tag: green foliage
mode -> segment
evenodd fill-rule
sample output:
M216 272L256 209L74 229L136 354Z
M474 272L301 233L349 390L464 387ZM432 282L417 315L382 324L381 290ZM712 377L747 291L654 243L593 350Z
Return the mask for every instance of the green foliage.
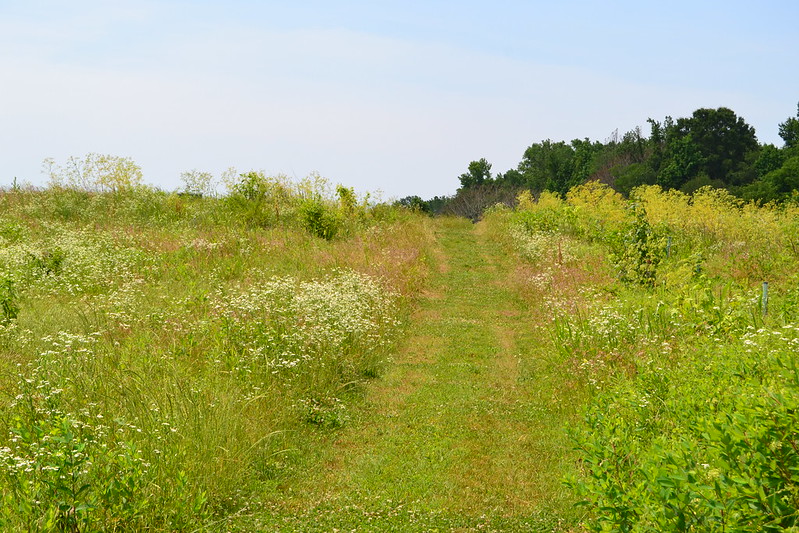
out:
M608 184L628 196L636 186L657 184L666 189L678 189L689 194L706 186L728 189L748 200L783 200L796 184L782 176L764 177L782 168L784 162L796 155L792 151L796 146L794 130L798 130L799 118L790 118L780 125L780 132L786 142L784 149L758 144L753 128L728 108L721 107L716 109L703 108L695 110L690 117L674 119L667 117L661 122L648 118L652 132L647 139L637 127L619 138L617 130L605 143L576 139L569 143L547 140L529 145L517 167L491 178L490 165L483 159L470 163L468 172L459 177L461 184L459 191L480 187L490 183L513 190L528 189L535 193L549 191L565 195L571 188L593 180ZM792 176L793 168L784 171Z
M251 171L251 172L241 174L237 180L228 182L229 194L226 198L226 201L237 216L248 226L265 227L275 224L280 217L286 193L280 181L270 179L260 172Z
M602 149L601 143L593 143L587 138L582 140L578 139L571 140L571 146L574 151L574 155L572 164L573 168L570 179L565 183L566 189L561 192L566 193L569 189L582 184L588 181L595 171L595 159Z
M679 189L683 193L690 195L704 188L724 189L724 183L719 180L712 180L705 174L700 174L695 177L685 182Z
M530 233L542 233L567 232L574 227L576 220L574 210L564 204L559 195L550 193L542 193L536 202L529 192L525 191L519 195L519 208L512 216L512 223L519 225L526 231Z
M0 237L8 243L10 244L14 244L24 239L26 233L24 228L20 224L12 222L0 222Z
M635 187L642 185L648 185L655 184L657 177L654 171L648 166L642 163L633 163L628 165L621 165L611 168L610 172L614 179L613 185L616 190L623 194L628 196Z
M61 274L66 256L64 250L59 247L54 247L53 249L45 250L40 253L29 253L28 258L30 266L33 271L35 276L57 276Z
M368 194L360 201L354 189L339 185L335 187L335 194L326 179L314 174L295 184L283 176L270 177L259 171L252 171L238 175L232 168L225 177L229 193L223 200L233 216L247 226L265 228L281 225L291 225L301 228L314 236L329 240L358 230L377 220L378 209L370 203Z
M0 317L0 324L6 324L17 318L19 311L18 297L15 288L14 282L10 279L4 278L0 278L0 311L2 311L2 315Z
M314 236L328 240L335 238L341 226L341 220L337 213L324 203L321 198L316 197L305 199L300 203L298 212L301 224L304 229Z
M794 117L790 117L784 122L779 124L779 136L783 139L786 148L791 148L799 145L799 103L797 106L797 115Z
M782 196L799 189L799 156L793 157L786 160L782 167L767 174L763 179L769 185L771 190L778 195Z
M670 136L667 145L666 157L668 161L658 174L657 182L664 188L680 188L684 183L697 174L704 165L705 160L698 146L694 143L690 133L680 136Z
M783 201L791 199L793 194L799 189L799 156L789 157L783 161L780 167L767 173L758 180L740 189L740 193L742 197L749 200L772 201Z
M572 146L563 142L553 142L548 139L540 143L535 143L526 149L522 160L519 164L518 170L524 176L525 186L530 189L537 192L546 190L563 194L574 184L575 152Z
M488 182L492 181L491 170L492 165L483 157L479 160L470 162L468 166L468 172L459 176L459 180L461 185L461 189L466 189L471 187L480 186Z
M232 184L230 194L240 196L247 201L260 201L268 197L271 189L271 184L264 174L259 172L252 171L240 175L240 179Z
M55 380L68 383L53 374L54 368L46 360L28 375L19 375L19 394L5 413L9 420L7 437L0 440L6 445L0 448L0 489L4 505L0 511L0 524L10 529L23 524L30 530L87 531L114 529L118 527L135 528L146 515L160 512L159 503L147 497L154 469L134 443L138 428L119 419L108 420L88 406L77 412L65 412L67 391L55 385ZM200 517L205 514L201 506L195 509Z
M345 424L365 382L380 373L401 324L400 297L389 288L397 287L410 299L423 281L425 268L420 248L426 241L425 219L395 208L359 202L350 188L337 203L316 178L295 184L280 178L235 174L237 189L224 198L181 195L140 187L104 193L70 188L0 191L0 388L5 392L0 411L0 531L191 531L214 528L277 502L281 488L308 474L324 434ZM315 197L338 224L337 240L329 243L313 237L303 228L298 206ZM259 202L270 227L250 225L246 209Z
M634 219L628 227L612 245L613 253L612 258L620 280L624 282L633 283L652 287L655 283L657 270L666 253L666 237L660 232L655 230L647 219L645 209L635 204L631 207Z
M727 349L705 344L701 353L702 366L676 366L666 373L655 363L639 364L637 382L621 384L598 396L586 417L585 425L575 436L583 459L584 477L570 482L597 511L589 525L595 531L699 530L704 531L755 530L782 531L796 526L799 519L797 429L799 381L791 346L797 339L794 327L774 331L749 332L740 343Z
M421 212L430 212L430 207L428 202L427 202L417 195L409 196L397 200L396 204L412 211Z
M796 283L796 207L788 201L780 206L745 203L723 190L702 188L689 195L652 186L633 189L631 201L620 201L597 183L570 190L564 201L521 199L516 213L508 215L509 228L521 254L539 264L567 239L574 250L577 240L601 246L618 275L615 281L581 286L571 291L585 296L566 305L558 302L562 287L549 297L554 318L547 328L553 339L553 357L587 397L583 420L572 427L572 435L580 461L567 483L583 500L586 514L584 526L593 531L784 531L799 526L799 418L799 372L796 357L799 335ZM525 240L512 233L521 229L529 236L541 235L540 228L548 228L547 240L539 239L536 257L526 252ZM772 290L766 315L762 300L762 280L768 280ZM560 220L573 215L573 224L542 224L541 220ZM567 261L555 269L575 268ZM537 290L545 286L534 277Z
M677 119L674 132L677 140L688 138L695 145L701 155L700 169L711 179L728 180L730 176L745 160L747 154L756 150L758 146L754 129L730 109L722 107L717 109L699 109L693 112L692 117ZM742 183L731 183L736 186Z
M358 202L356 194L353 188L348 188L337 184L336 191L339 201L339 207L343 214L349 216L355 215L358 207Z
M784 164L786 157L786 153L771 144L767 144L762 146L754 163L754 168L757 173L758 177L762 177L771 172L780 168Z

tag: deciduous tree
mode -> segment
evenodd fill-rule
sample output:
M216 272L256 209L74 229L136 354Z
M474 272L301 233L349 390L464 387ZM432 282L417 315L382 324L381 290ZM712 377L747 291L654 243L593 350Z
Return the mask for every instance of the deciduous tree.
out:
M797 106L797 113L796 117L791 117L779 125L779 134L785 143L785 148L790 148L799 145L799 103Z
M717 109L704 108L694 111L691 117L678 119L675 125L675 139L683 142L687 136L697 148L703 159L698 170L705 173L711 179L729 183L732 176L745 162L748 153L757 150L758 146L755 130L729 108L721 107Z
M480 186L487 182L491 181L491 169L492 165L484 158L478 159L480 160L470 162L468 166L468 172L460 175L459 178L461 184L461 188L467 188L476 186Z

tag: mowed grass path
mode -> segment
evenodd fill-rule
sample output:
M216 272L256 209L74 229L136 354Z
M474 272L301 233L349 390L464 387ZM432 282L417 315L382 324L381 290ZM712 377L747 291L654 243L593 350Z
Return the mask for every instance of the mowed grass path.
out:
M573 512L561 480L570 454L564 431L564 409L552 400L560 383L545 363L549 339L542 339L534 326L540 315L513 292L511 280L517 273L515 260L484 235L481 227L464 220L444 219L436 221L439 247L428 292L423 296L400 349L384 375L369 385L365 401L350 424L333 433L313 475L293 486L285 505L268 518L268 528L290 531L487 531L568 530Z

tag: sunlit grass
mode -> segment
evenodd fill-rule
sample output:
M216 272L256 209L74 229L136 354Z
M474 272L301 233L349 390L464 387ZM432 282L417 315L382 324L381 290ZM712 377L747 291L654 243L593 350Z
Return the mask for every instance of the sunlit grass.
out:
M569 530L582 521L587 529L642 529L791 527L795 520L796 322L799 311L796 206L743 204L723 193L705 188L690 196L649 187L634 190L630 203L598 183L575 188L565 197L524 195L517 209L494 207L477 227L458 219L431 220L338 190L338 197L313 180L297 187L250 172L228 198L183 196L142 188L104 194L68 189L0 193L0 519L5 530L239 530ZM581 497L589 506L573 508Z
M799 383L796 373L797 284L796 205L747 205L723 191L704 188L691 195L646 186L633 191L629 203L597 183L572 189L565 199L543 197L541 203L523 197L516 212L497 212L494 223L505 229L503 238L534 267L519 288L531 301L542 302L551 313L542 330L555 340L551 360L561 371L585 413L583 423L574 425L572 432L580 461L567 481L586 503L585 527L597 531L703 530L708 531L783 529L797 526L799 507L796 499L797 425L794 405ZM580 259L571 284L562 275L574 269L560 249L565 241Z
M402 329L408 306L424 282L428 224L424 218L378 206L347 206L353 221L340 228L339 238L326 240L310 233L299 219L287 218L284 225L253 226L242 206L211 198L184 198L143 188L118 194L88 193L76 190L8 191L0 194L0 278L14 290L8 293L9 310L0 323L2 407L0 421L0 493L4 502L0 516L3 530L190 530L254 513L269 501L270 490L301 476L313 463L315 434L348 424L350 405L362 395L363 384L380 374ZM319 197L333 214L341 207Z

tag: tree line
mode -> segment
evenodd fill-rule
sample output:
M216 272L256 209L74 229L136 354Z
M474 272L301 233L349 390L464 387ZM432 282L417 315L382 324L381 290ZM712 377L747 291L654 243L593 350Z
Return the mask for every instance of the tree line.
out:
M519 190L529 190L535 193L546 191L564 194L573 187L591 180L599 180L625 195L639 185L656 185L689 193L706 186L726 189L745 200L764 202L781 201L796 195L799 188L799 105L796 114L778 125L783 147L759 143L753 127L727 107L697 109L691 116L675 119L667 117L662 121L647 119L650 131L646 136L639 127L620 135L616 131L605 142L577 139L570 142L546 140L529 145L516 168L492 175L492 165L484 158L470 162L465 173L459 176L460 186L454 195L424 200L416 195L403 198L397 203L436 214L449 213L478 218L486 206L511 202Z

